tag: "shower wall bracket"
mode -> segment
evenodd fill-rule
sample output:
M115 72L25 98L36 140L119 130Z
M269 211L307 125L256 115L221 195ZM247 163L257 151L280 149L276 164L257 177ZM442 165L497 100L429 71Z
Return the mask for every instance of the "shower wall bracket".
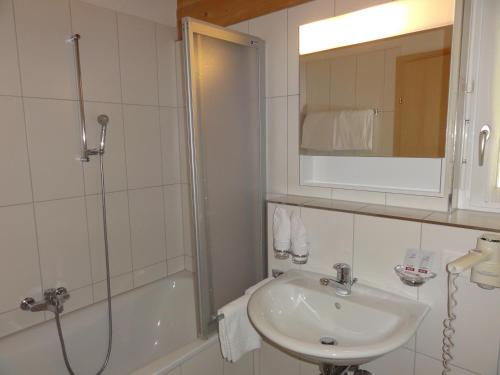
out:
M80 34L73 34L68 40L68 42L72 43L74 47L74 52L76 75L76 79L79 107L80 129L80 145L81 149L79 159L82 162L90 162L90 155L99 155L104 153L104 143L106 131L106 126L109 120L108 116L103 114L99 115L97 119L98 122L101 126L101 138L99 146L95 148L89 149L87 143L86 121L85 116L85 109L83 92L82 77L80 58L80 50L79 42L81 37Z

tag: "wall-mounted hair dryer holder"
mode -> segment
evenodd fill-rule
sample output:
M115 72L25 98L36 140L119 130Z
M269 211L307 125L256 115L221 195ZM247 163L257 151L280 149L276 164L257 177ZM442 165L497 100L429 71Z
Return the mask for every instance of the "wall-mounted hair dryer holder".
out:
M469 253L451 262L447 266L447 271L453 274L459 274L471 268L471 282L475 283L482 288L489 289L500 288L500 235L487 233L478 238L476 249L471 250Z

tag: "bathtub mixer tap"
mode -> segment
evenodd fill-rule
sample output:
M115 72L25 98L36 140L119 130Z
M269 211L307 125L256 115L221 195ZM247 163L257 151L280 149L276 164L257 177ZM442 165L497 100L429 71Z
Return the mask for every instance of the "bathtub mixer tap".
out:
M25 311L37 312L44 311L49 311L55 313L62 313L64 309L63 305L70 297L70 295L66 288L62 287L56 288L51 288L44 291L44 295L42 300L37 301L32 297L27 297L21 301L20 308Z

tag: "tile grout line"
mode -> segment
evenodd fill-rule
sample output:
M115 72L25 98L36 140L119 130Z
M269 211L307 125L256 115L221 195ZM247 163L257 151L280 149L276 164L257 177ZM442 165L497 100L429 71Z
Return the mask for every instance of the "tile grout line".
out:
M178 149L179 153L179 180L183 180L182 171L186 169L186 173L188 176L187 165L188 158L186 152L188 147L186 134L187 118L185 110L178 110L182 107L178 107L176 112L177 120L176 126L177 126ZM182 59L182 54L177 51L182 51L182 48L178 49L175 40L174 42L174 63L175 73L176 95L176 101L178 106L182 103L185 107L185 102L184 97L179 98L179 94L180 92L182 97L183 82L184 66L180 67L178 65L179 59ZM182 239L183 252L184 256L187 256L186 250L185 231L186 230L185 226L187 217L184 208L185 206L184 199L188 199L189 195L188 193L185 197L183 184L180 185L181 203L181 217ZM184 269L186 269L186 261L184 258ZM181 156L181 143L183 152L182 153L185 156ZM181 132L181 122L184 126ZM181 48L183 43L181 40L180 44ZM183 133L184 137L180 137Z
M17 25L15 5L13 0L11 0L14 29L16 44L17 63L19 71L20 98L23 112L23 116L25 139L26 157L28 165L28 169L32 202L30 203L32 210L35 240L40 286L40 293L43 294L44 286L41 257L40 252L38 224L37 223L34 199L34 193L32 173L31 160L29 156L28 134L26 120L26 111L24 97L23 81L21 71L21 62L19 50L19 39L17 29ZM47 320L45 314L43 316L43 320Z
M85 170L84 161L80 161L80 165L82 180L83 198L85 221L85 226L87 238L87 244L89 267L89 272L90 280L92 283L94 279L93 268L92 256L91 245L91 237L89 227L88 203L88 199L86 196L86 177ZM74 34L73 14L70 0L67 1L69 15L69 19L71 34ZM93 288L90 289L92 302L93 304L95 302ZM82 91L82 100L84 100L83 89ZM97 202L97 207L99 211L99 205ZM82 120L80 117L81 113L79 117Z
M159 53L159 46L158 37L159 27L157 23L154 23L154 41L155 45L156 67L156 89L158 106L160 103L160 90L159 79L160 75L159 72L160 68ZM168 250L167 241L167 236L166 232L167 224L166 216L167 218L166 205L166 189L161 188L162 209L163 224L162 228L163 238L163 247L164 251L165 259L167 259ZM165 160L164 158L165 154L163 149L162 124L162 118L160 109L158 107L158 126L160 146L161 171L161 180L163 184L166 180L165 171L166 166L164 164ZM168 265L165 261L165 271L168 276Z
M128 161L126 142L127 135L126 134L125 109L125 106L123 102L123 87L122 83L123 77L122 72L122 68L120 40L119 34L120 30L119 21L119 13L116 11L114 11L114 15L116 23L116 30L118 61L118 66L120 81L120 96L121 102L120 107L123 120L122 126L123 126L124 157L125 161L125 174L127 189L126 188L127 204L128 217L129 237L129 243L130 255L132 278L132 288L135 288L134 265L133 237L132 232L132 225L130 203L130 190L128 174Z

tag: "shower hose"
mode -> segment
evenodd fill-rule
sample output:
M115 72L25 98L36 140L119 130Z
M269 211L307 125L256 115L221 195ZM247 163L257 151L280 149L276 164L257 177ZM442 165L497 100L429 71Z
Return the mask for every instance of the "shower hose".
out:
M455 333L454 322L456 319L455 308L457 305L457 301L455 296L458 290L457 282L458 274L448 273L448 301L447 305L448 317L444 321L442 356L442 360L443 368L442 375L446 375L451 372L450 362L454 359L451 351L454 346L453 337Z
M101 193L102 216L105 257L106 277L108 321L108 344L106 358L98 371L97 371L96 375L102 374L109 362L112 345L112 335L113 331L112 326L112 314L111 297L110 274L108 239L106 213L105 181L104 176L103 154L101 151L99 154L100 175ZM62 352L65 364L70 375L75 375L70 363L66 349L65 342L62 330L60 317L59 306L56 307L55 318Z

